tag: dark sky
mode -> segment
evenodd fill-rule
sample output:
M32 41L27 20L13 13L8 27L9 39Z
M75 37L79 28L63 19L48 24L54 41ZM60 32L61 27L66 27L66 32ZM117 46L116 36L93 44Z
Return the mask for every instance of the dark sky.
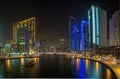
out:
M0 42L1 44L6 42L8 40L12 40L12 24L19 21L32 17L36 17L36 24L37 22L36 31L36 41L45 38L48 46L53 46L57 44L60 38L64 38L68 43L69 29L69 16L73 16L82 19L87 19L87 12L89 8L91 5L95 5L100 7L103 9L107 10L108 20L114 12L118 9L118 5L117 1L120 1L118 0L0 0Z

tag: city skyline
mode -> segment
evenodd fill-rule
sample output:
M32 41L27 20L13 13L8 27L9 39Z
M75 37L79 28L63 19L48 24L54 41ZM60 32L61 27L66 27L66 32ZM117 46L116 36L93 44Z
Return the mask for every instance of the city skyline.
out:
M95 1L86 0L78 1L71 0L73 1L45 1L41 2L35 1L30 1L26 0L24 1L20 0L22 1L1 1L0 4L0 11L1 9L0 18L0 34L1 40L0 38L0 43L4 43L8 40L12 40L12 29L13 23L29 18L35 16L36 18L36 24L37 22L36 29L36 40L45 39L46 39L46 45L49 46L53 46L51 45L57 46L56 43L60 41L58 40L62 38L65 39L67 42L69 38L69 16L74 16L78 18L80 18L80 20L85 19L87 19L87 12L91 5L95 5L100 7L101 8L106 10L107 12L108 18L107 22L108 24L108 20L112 17L112 15L118 8L118 4L117 0L111 1L107 2L109 1L100 0L102 1L93 0Z

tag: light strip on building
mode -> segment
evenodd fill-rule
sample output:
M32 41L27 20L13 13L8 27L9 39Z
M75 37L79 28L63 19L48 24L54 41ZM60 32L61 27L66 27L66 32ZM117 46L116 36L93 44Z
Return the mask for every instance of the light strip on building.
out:
M96 30L97 34L96 32L97 36L97 45L99 45L99 17L98 12L98 8L96 8L96 24L97 32Z
M95 42L95 15L94 6L92 6L92 20L93 24L92 22L92 27L93 31L92 29L92 33L93 37L92 35L93 41L94 44Z
M89 33L88 31L89 35L89 46L91 45L90 41L91 43L90 38L91 33L90 28L90 18L91 20L90 13L90 9L88 12L88 27Z
M81 32L81 50L84 50L84 28L83 24L84 26L84 21L82 21L81 28L80 27L81 31L80 34Z

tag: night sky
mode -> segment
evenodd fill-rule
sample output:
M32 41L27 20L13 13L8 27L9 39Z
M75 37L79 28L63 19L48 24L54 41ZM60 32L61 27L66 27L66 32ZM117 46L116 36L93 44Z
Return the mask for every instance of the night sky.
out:
M60 38L64 38L68 43L69 33L69 16L71 16L71 15L75 17L80 18L80 20L85 19L87 19L87 12L91 5L95 5L101 7L101 8L106 10L107 11L108 19L111 18L112 14L118 9L118 1L120 0L0 0L0 44L4 44L7 40L12 40L12 29L13 23L29 18L33 17L33 16L35 17L37 21L36 22L36 40L45 39L46 39L47 46L57 46L58 42Z

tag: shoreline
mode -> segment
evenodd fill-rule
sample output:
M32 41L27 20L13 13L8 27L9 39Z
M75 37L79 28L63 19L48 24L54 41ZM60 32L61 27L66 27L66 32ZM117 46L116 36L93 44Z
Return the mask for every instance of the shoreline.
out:
M119 76L120 72L120 65L118 64L110 63L106 61L95 59L82 57L77 57L75 58L84 59L88 59L89 60L98 62L105 65L106 66L111 70L114 75L115 75L116 79L120 79L120 74Z

